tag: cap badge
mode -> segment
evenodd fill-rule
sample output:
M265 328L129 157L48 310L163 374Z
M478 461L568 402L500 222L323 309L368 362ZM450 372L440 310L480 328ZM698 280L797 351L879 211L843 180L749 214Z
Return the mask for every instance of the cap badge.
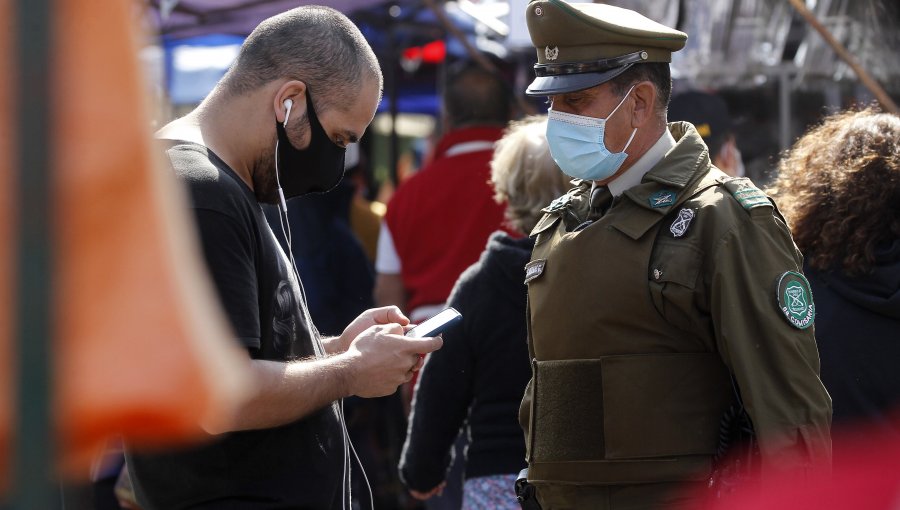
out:
M674 237L679 238L683 236L687 231L690 224L695 215L693 209L683 208L679 212L676 218L669 228Z
M545 49L545 55L546 59L551 61L558 59L559 51L558 46L551 47L548 45Z
M535 15L537 16L541 16L543 13L542 9L540 6L536 6L534 10Z

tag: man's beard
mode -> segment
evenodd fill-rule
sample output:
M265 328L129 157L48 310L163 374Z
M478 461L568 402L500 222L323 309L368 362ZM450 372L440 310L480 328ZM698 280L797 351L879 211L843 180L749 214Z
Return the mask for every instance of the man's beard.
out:
M274 135L270 144L271 150L266 151L257 159L252 172L252 180L254 193L258 202L268 204L279 204L277 173L275 158L277 135ZM309 129L306 112L302 117L289 122L293 129L295 138L302 139ZM285 171L290 169L281 169Z
M270 204L275 204L279 202L278 196L274 152L274 151L266 151L255 163L252 174L252 180L254 193L257 201L261 203Z

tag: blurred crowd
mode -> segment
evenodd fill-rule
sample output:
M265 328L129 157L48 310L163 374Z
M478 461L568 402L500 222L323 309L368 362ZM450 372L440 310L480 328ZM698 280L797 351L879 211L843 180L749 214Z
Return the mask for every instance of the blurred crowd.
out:
M263 388L246 405L232 429L204 429L222 441L175 451L146 451L115 442L95 464L90 485L75 508L296 508L285 502L308 501L311 508L373 508L407 510L603 508L900 508L900 217L900 116L874 104L850 104L819 119L774 160L744 158L751 149L723 92L672 82L668 63L687 35L612 6L533 0L526 16L539 59L528 95L550 99L528 112L515 99L509 77L479 61L455 61L442 76L440 120L420 166L396 183L377 182L362 138L381 99L383 78L376 58L351 22L333 9L298 9L267 21L249 38L234 68L197 109L156 133L172 168L188 189L202 247L218 295ZM331 44L342 49L326 67L271 34L289 34L297 22L323 30L299 36L297 45ZM463 318L437 337L415 341L404 333L449 306ZM273 63L289 53L283 66L317 70L308 78L282 77ZM300 177L291 168L317 169Z

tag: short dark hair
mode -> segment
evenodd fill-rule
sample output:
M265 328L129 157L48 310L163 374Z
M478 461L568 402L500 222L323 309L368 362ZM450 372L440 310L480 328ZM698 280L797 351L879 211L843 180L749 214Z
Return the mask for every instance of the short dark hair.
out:
M664 113L668 106L670 100L672 85L670 67L668 63L645 63L641 64L635 64L621 74L609 81L613 92L619 96L624 95L633 84L643 81L649 81L654 84L657 90L657 108L660 113Z
M473 63L461 63L449 70L442 96L445 117L452 128L477 124L506 125L511 116L510 89L500 76Z
M326 109L332 103L339 104L334 99L359 87L366 72L378 79L380 89L384 81L377 58L358 28L344 15L332 8L320 6L302 6L264 20L253 31L244 42L235 62L222 80L225 93L239 95L255 89L273 80L286 77L302 81L314 92L318 108Z

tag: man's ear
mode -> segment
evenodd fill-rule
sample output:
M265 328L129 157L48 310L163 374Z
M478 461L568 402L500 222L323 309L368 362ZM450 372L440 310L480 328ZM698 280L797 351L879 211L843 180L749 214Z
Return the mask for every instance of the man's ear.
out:
M284 123L286 112L285 100L290 99L292 103L291 118L300 118L305 113L306 105L306 95L307 87L304 82L297 80L289 80L279 86L273 99L273 107L276 119L280 123Z
M639 128L655 120L658 116L656 109L656 104L657 92L655 86L649 81L640 81L633 88L634 106L632 117L632 128Z

